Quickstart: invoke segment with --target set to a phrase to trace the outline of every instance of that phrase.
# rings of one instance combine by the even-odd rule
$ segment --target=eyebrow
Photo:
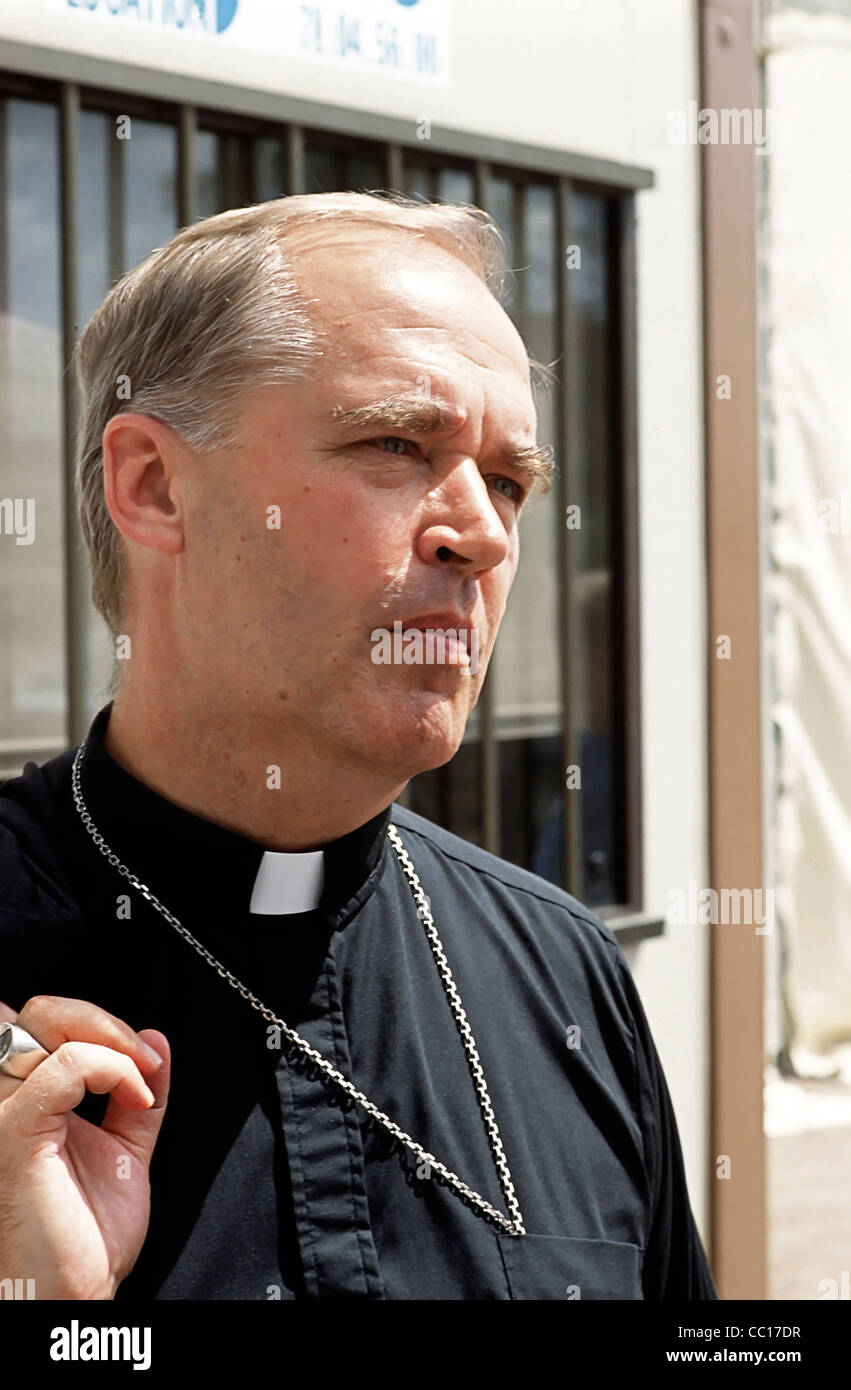
[[[340,431],[375,429],[378,433],[402,430],[414,434],[446,432],[457,426],[457,412],[438,401],[421,397],[393,396],[380,401],[348,409],[338,405],[332,410],[332,424]],[[555,467],[554,451],[550,446],[537,444],[533,445],[505,444],[497,453],[503,466],[531,479],[545,493],[549,491]]]

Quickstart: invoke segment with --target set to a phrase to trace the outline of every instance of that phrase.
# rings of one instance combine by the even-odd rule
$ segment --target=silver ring
[[[31,1034],[17,1024],[3,1022],[0,1026],[0,1072],[17,1079],[23,1080],[50,1055]]]

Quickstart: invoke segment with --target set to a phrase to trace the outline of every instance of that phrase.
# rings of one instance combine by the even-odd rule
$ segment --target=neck
[[[252,719],[182,704],[179,691],[155,700],[123,684],[114,699],[105,737],[106,750],[129,774],[176,805],[274,851],[293,852],[318,849],[352,831],[384,810],[400,795],[409,778],[390,781],[377,779],[374,768],[348,768],[316,748],[306,749],[304,737],[282,725],[266,738]]]

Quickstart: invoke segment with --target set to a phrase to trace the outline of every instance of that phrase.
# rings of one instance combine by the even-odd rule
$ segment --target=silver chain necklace
[[[444,1183],[455,1190],[467,1204],[477,1209],[491,1222],[512,1236],[523,1237],[526,1233],[474,1038],[435,925],[428,901],[414,867],[395,825],[388,824],[387,834],[399,859],[413,896],[419,918],[424,928],[461,1035],[500,1182],[512,1218],[507,1217],[464,1183],[460,1178],[420,1145],[374,1104],[314,1048],[261,1001],[208,951],[131,871],[107,845],[94,823],[81,794],[79,773],[88,740],[84,740],[77,751],[72,768],[72,791],[76,808],[87,831],[100,851],[110,862],[221,977],[270,1023],[275,1025],[308,1059],[368,1114]]]

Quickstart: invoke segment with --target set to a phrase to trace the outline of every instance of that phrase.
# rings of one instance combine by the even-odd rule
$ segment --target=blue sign
[[[216,30],[220,33],[227,29],[234,19],[238,5],[238,0],[217,0],[216,7]],[[406,4],[411,0],[405,0]]]
[[[210,33],[222,33],[230,27],[238,10],[239,0],[66,0],[68,7],[104,16],[138,20],[143,23],[182,30]]]

